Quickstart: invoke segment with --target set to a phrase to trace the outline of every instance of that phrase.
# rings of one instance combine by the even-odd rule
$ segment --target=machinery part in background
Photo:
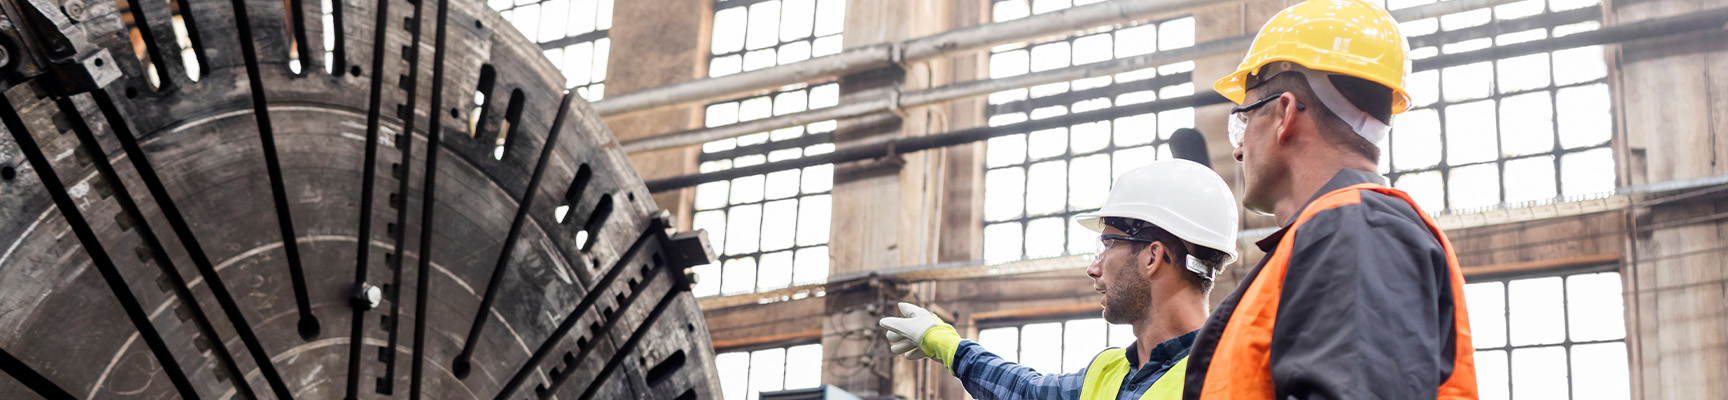
[[[15,379],[0,379],[0,397],[99,398],[419,397],[446,398],[714,398],[719,394],[712,349],[685,270],[715,258],[701,232],[674,233],[611,134],[585,102],[563,91],[563,77],[530,42],[479,1],[334,0],[329,7],[338,32],[322,32],[317,7],[298,0],[0,0],[0,123],[0,304],[0,369]],[[404,324],[413,327],[412,348],[397,337]],[[407,374],[397,374],[396,361],[412,362]],[[312,50],[334,33],[332,49]]]

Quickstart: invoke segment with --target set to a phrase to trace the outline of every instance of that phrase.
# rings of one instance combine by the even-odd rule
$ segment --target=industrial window
[[[750,351],[726,352],[716,356],[715,365],[719,373],[724,400],[757,400],[761,392],[765,392],[816,387],[820,385],[823,356],[822,344],[815,343],[797,346]]]
[[[1623,291],[1620,274],[1608,266],[1608,271],[1492,280],[1472,280],[1465,289],[1474,346],[1478,386],[1482,399],[1504,399],[1629,398],[1629,361],[1623,312]]]
[[[838,53],[842,50],[842,33],[844,25],[845,0],[719,0],[714,3],[714,12],[709,77],[716,77],[775,66]]]
[[[692,289],[698,297],[749,293],[824,282],[828,274],[828,248],[833,166],[826,164],[796,169],[790,169],[698,185],[695,192],[692,228],[706,230],[720,262],[694,268],[704,278]],[[833,152],[832,135],[837,123],[831,120],[705,143],[699,156],[699,171],[706,173]],[[838,84],[829,83],[810,86],[796,85],[770,94],[711,104],[706,109],[706,126],[713,127],[835,105],[838,100]]]
[[[1102,318],[1090,318],[981,329],[977,341],[984,349],[1005,359],[1034,369],[1043,373],[1076,373],[1089,364],[1098,353],[1109,347],[1125,347],[1134,342],[1135,338],[1130,325],[1107,324]]]
[[[1068,126],[1012,134],[988,139],[985,166],[984,261],[994,263],[1091,252],[1093,233],[1071,222],[1074,215],[1101,207],[1115,176],[1154,160],[1171,156],[1165,141],[1177,129],[1194,127],[1193,107],[1157,107],[1157,101],[1194,95],[1191,61],[1154,68],[994,93],[987,98],[988,125],[1010,130],[1017,123],[1116,107],[1146,108],[1146,114],[1079,122]],[[1191,16],[1169,20],[1093,28],[1072,35],[998,46],[991,51],[988,77],[995,79],[1193,46],[1195,21]],[[1067,2],[1008,0],[993,3],[993,20],[1000,22],[1067,8]]]
[[[510,22],[531,41],[540,45],[545,55],[564,75],[567,87],[588,101],[598,101],[604,98],[604,93],[610,42],[608,35],[612,22],[613,0],[488,0],[488,4]]]
[[[1615,190],[1615,164],[1609,144],[1614,124],[1603,46],[1596,45],[1562,49],[1506,58],[1485,58],[1473,63],[1413,72],[1405,83],[1413,99],[1412,109],[1396,117],[1380,165],[1394,186],[1411,194],[1422,208],[1429,211],[1470,212],[1492,208],[1602,196]],[[1598,29],[1601,16],[1599,0],[1530,0],[1404,23],[1400,26],[1410,42],[1412,58],[1417,60],[1569,35]],[[1419,5],[1425,1],[1391,1],[1393,9]]]

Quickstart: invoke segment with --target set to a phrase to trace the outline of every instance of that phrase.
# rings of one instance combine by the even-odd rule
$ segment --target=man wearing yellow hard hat
[[[1475,374],[1462,279],[1453,248],[1437,225],[1403,192],[1390,188],[1377,172],[1378,144],[1388,132],[1392,116],[1410,107],[1403,84],[1409,69],[1406,44],[1395,20],[1380,6],[1356,0],[1315,0],[1293,6],[1278,13],[1262,28],[1238,70],[1215,83],[1216,90],[1239,105],[1229,115],[1229,134],[1246,181],[1244,203],[1246,209],[1275,216],[1283,227],[1256,244],[1267,254],[1202,326],[1189,359],[1184,399],[1379,398],[1383,399],[1476,398]]]

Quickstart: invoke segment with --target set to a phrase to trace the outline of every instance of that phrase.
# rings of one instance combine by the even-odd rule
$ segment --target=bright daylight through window
[[[1004,358],[1047,374],[1060,373],[1076,373],[1089,364],[1098,353],[1109,347],[1125,347],[1134,342],[1135,338],[1130,325],[1107,324],[1102,318],[1089,318],[980,329],[977,341],[984,349]]]
[[[567,87],[589,101],[598,101],[604,98],[604,94],[610,43],[608,34],[612,21],[613,0],[488,0],[488,4],[510,22],[530,40],[540,45],[545,55],[564,75]]]
[[[1467,212],[1496,207],[1603,196],[1615,189],[1615,164],[1609,144],[1615,129],[1603,46],[1585,46],[1521,56],[1480,61],[1410,73],[1406,86],[1413,99],[1412,109],[1396,117],[1380,165],[1395,187],[1410,193],[1427,212]],[[1400,24],[1415,60],[1582,33],[1598,29],[1602,13],[1597,0],[1529,0]],[[1394,10],[1433,2],[1393,0],[1388,6]]]
[[[1478,387],[1482,399],[1566,399],[1624,399],[1630,397],[1628,363],[1621,277],[1610,265],[1605,272],[1471,282],[1465,288],[1475,353]]]
[[[716,358],[715,365],[720,377],[723,400],[757,400],[761,392],[765,392],[816,387],[820,384],[823,360],[822,344],[814,343],[805,345],[749,351],[741,351],[720,353]]]
[[[1152,161],[1171,157],[1165,141],[1176,130],[1195,126],[1192,107],[1159,107],[1159,101],[1196,94],[1191,75],[1192,61],[1118,74],[1042,85],[990,94],[986,112],[990,126],[1000,126],[1114,107],[1146,108],[1146,113],[1119,118],[1080,122],[1067,126],[993,138],[987,141],[984,224],[984,259],[988,264],[1091,252],[1094,234],[1072,222],[1072,216],[1101,207],[1115,176]],[[1094,28],[1071,35],[994,47],[989,59],[989,77],[995,79],[1193,46],[1195,21],[1191,16],[1168,20]],[[1000,22],[1069,8],[1067,1],[996,1],[992,7],[993,20]],[[1077,1],[1076,5],[1097,2]]]
[[[828,244],[833,167],[828,164],[796,169],[789,169],[697,186],[691,228],[707,230],[720,262],[693,269],[704,278],[692,290],[698,297],[743,294],[825,282],[828,274]],[[709,76],[720,76],[839,53],[846,2],[842,0],[728,0],[716,2]],[[832,135],[837,123],[830,120],[704,143],[698,171],[706,173],[833,152]],[[838,83],[792,85],[771,93],[710,104],[705,109],[705,127],[714,127],[833,106],[840,100]]]

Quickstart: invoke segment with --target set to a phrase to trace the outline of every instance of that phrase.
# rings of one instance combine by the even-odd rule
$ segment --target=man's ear
[[[1152,274],[1158,269],[1159,261],[1167,259],[1168,250],[1164,246],[1162,242],[1153,242],[1148,244],[1146,248],[1138,254],[1137,261],[1139,266],[1141,267],[1139,271],[1143,278],[1151,279]]]
[[[1280,99],[1276,103],[1279,109],[1277,116],[1277,122],[1276,131],[1278,143],[1283,144],[1289,143],[1295,137],[1296,129],[1296,121],[1298,117],[1298,111],[1302,108],[1296,96],[1292,93],[1287,92],[1280,95]]]

